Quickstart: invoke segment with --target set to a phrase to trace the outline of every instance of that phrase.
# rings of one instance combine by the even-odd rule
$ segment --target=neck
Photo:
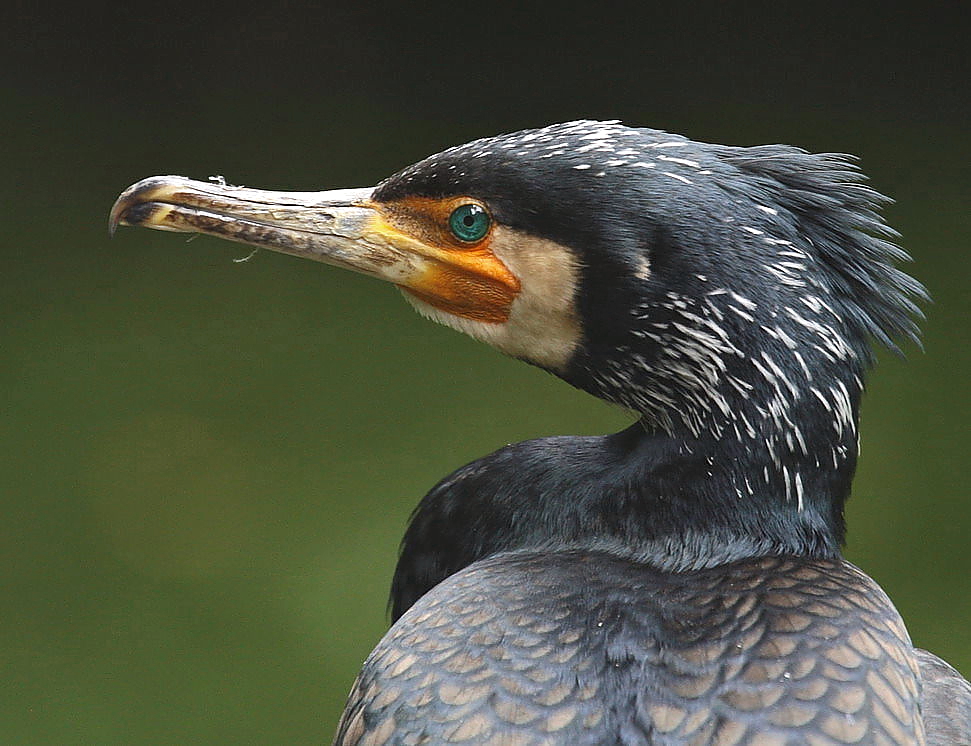
[[[828,450],[798,447],[772,453],[771,439],[755,449],[750,438],[672,433],[669,428],[652,428],[642,420],[622,432],[609,436],[545,438],[511,445],[460,469],[438,484],[421,502],[405,536],[392,590],[392,606],[395,619],[436,583],[476,561],[499,552],[527,549],[546,550],[581,548],[608,552],[673,571],[714,566],[746,557],[770,555],[836,556],[843,537],[842,508],[855,464],[855,446],[843,449],[846,457],[821,466],[811,454]]]

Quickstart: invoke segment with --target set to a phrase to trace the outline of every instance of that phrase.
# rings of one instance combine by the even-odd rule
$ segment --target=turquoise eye
[[[491,222],[491,218],[484,208],[477,204],[465,204],[456,208],[449,217],[449,226],[455,237],[464,242],[475,242],[480,240],[488,233]]]

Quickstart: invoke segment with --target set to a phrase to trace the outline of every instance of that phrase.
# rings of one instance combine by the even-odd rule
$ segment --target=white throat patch
[[[508,320],[503,323],[486,323],[454,315],[434,307],[405,291],[404,296],[424,316],[465,333],[492,346],[506,354],[558,372],[564,370],[581,340],[582,332],[575,304],[579,271],[575,254],[563,245],[497,225],[490,248],[521,283],[520,293],[512,303]]]

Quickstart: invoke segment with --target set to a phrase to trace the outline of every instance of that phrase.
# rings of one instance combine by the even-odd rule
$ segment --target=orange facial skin
[[[478,204],[486,209],[478,200],[466,197],[439,199],[411,197],[399,201],[384,203],[372,202],[369,206],[376,210],[384,224],[379,229],[389,241],[400,246],[407,238],[415,242],[415,249],[428,259],[428,268],[402,288],[420,300],[447,313],[486,323],[503,323],[508,320],[512,304],[521,289],[520,282],[492,250],[491,245],[494,235],[494,224],[482,239],[473,243],[463,242],[454,236],[448,226],[450,213],[463,204]]]

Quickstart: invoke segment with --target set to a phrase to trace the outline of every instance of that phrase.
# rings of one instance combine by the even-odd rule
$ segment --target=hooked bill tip
[[[121,193],[114,203],[109,214],[108,225],[109,236],[114,236],[119,225],[143,225],[154,211],[153,200],[162,199],[187,180],[183,177],[173,176],[155,176],[143,179],[130,186]]]

